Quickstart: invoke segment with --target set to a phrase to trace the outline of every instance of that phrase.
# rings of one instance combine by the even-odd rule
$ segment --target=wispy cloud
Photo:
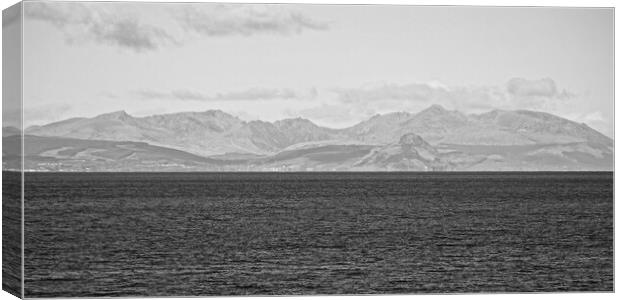
[[[377,113],[386,113],[398,111],[415,112],[422,110],[433,104],[438,104],[450,109],[454,109],[467,113],[480,113],[495,109],[514,110],[518,109],[539,110],[564,115],[571,110],[570,106],[580,101],[579,96],[568,91],[559,89],[553,79],[529,80],[511,80],[504,86],[451,86],[436,82],[422,82],[402,84],[387,83],[348,88],[334,88],[322,92],[316,106],[288,112],[292,115],[299,115],[331,124],[351,124],[356,120],[365,119]]]
[[[212,94],[206,94],[191,90],[183,89],[166,92],[151,90],[138,90],[131,92],[144,100],[161,99],[166,99],[190,101],[237,101],[274,100],[293,99],[291,100],[312,99],[317,95],[316,89],[311,89],[306,92],[300,92],[289,89],[255,88],[245,89],[245,90]]]
[[[295,34],[299,34],[306,30],[325,30],[329,28],[327,23],[315,20],[299,12],[288,10],[279,5],[273,5],[266,4],[260,5],[238,4],[231,4],[203,5],[195,4],[178,12],[177,16],[178,20],[184,28],[202,35],[211,36],[228,36],[232,35],[249,36],[259,34],[279,34],[284,35]]]
[[[337,101],[344,105],[356,106],[363,111],[376,111],[380,112],[401,110],[404,111],[416,111],[432,104],[438,104],[456,109],[481,110],[495,107],[499,102],[506,102],[506,95],[496,88],[492,87],[448,87],[442,84],[434,83],[411,83],[409,84],[388,84],[374,85],[357,88],[337,89],[331,90],[335,93]]]
[[[126,4],[118,3],[112,4],[64,2],[27,2],[24,7],[26,19],[48,23],[63,32],[66,42],[70,44],[80,44],[88,42],[117,47],[137,52],[144,52],[158,49],[165,46],[174,45],[178,46],[190,39],[189,35],[193,33],[206,37],[243,36],[251,36],[261,34],[275,34],[282,35],[299,34],[308,30],[327,30],[328,24],[313,19],[299,12],[289,10],[281,5],[247,4],[182,4],[179,9],[159,14],[164,18],[156,22],[152,19],[139,17],[145,12],[135,9],[124,9]]]
[[[39,2],[27,2],[24,9],[26,18],[50,23],[63,32],[68,43],[94,42],[139,52],[156,49],[164,45],[178,43],[165,29],[156,26],[142,23],[136,15],[132,15],[117,11],[112,12],[101,9],[95,9],[93,4],[86,4],[70,2],[57,3]]]
[[[507,82],[506,87],[507,92],[511,95],[519,97],[545,97],[549,98],[560,97],[568,97],[571,95],[565,90],[559,91],[554,80],[550,78],[535,79],[513,78]]]
[[[172,44],[177,43],[175,39],[163,29],[152,26],[141,24],[137,20],[119,18],[115,20],[103,22],[92,23],[89,31],[92,35],[93,39],[99,43],[131,49],[137,52],[156,49],[163,45]]]
[[[24,10],[26,18],[48,22],[57,27],[63,28],[71,24],[87,24],[92,17],[90,12],[82,3],[57,3],[35,2],[25,3]]]
[[[505,87],[501,86],[447,86],[436,82],[430,83],[387,84],[345,89],[333,89],[341,103],[358,104],[375,107],[387,103],[405,107],[433,104],[439,104],[457,109],[468,110],[480,110],[496,108],[513,109],[527,108],[532,109],[542,108],[577,96],[565,90],[558,89],[556,83],[550,78],[532,80],[516,78],[508,81]]]
[[[392,100],[419,101],[429,101],[439,97],[445,96],[448,92],[445,88],[434,87],[424,83],[414,83],[402,85],[392,84],[377,85],[368,87],[343,89],[341,88],[332,90],[337,93],[341,101],[349,103],[373,101]]]

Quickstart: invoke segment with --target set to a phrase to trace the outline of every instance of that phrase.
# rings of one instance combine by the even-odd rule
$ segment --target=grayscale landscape
[[[434,105],[417,113],[399,112],[376,115],[349,128],[333,129],[319,126],[307,119],[299,118],[281,120],[274,122],[254,121],[246,122],[222,111],[185,112],[144,117],[134,117],[123,111],[109,113],[90,118],[73,118],[41,126],[32,126],[25,130],[26,169],[34,171],[575,171],[582,170],[599,171],[612,170],[613,140],[582,123],[578,123],[546,113],[525,110],[511,111],[495,110],[479,114],[466,114]],[[4,139],[16,139],[15,130],[4,128]],[[4,156],[18,155],[14,149],[5,149]]]
[[[3,138],[9,145],[24,128],[24,169],[34,171],[611,171],[613,166],[613,48],[610,27],[612,17],[606,9],[466,7],[438,7],[191,3],[162,4],[116,3],[55,3],[42,1],[24,5],[24,84],[23,107],[7,104],[3,121]],[[17,147],[4,149],[4,169],[16,170],[19,166]],[[37,49],[50,49],[42,55]],[[17,117],[23,113],[23,124]]]
[[[23,298],[228,296],[455,293],[614,292],[614,8],[593,7],[532,7],[125,2],[71,2],[25,1],[3,12],[3,46],[3,77],[3,245],[3,289]]]

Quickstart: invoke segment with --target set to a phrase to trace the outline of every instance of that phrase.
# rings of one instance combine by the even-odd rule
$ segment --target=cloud
[[[344,104],[363,107],[366,110],[383,112],[400,110],[405,111],[416,111],[426,107],[432,104],[438,104],[455,109],[479,111],[494,108],[498,105],[504,105],[507,100],[507,96],[500,89],[493,87],[482,87],[478,86],[464,87],[449,87],[444,84],[437,82],[430,82],[428,83],[393,84],[376,85],[359,88],[337,89],[332,90],[336,95],[336,100]]]
[[[311,30],[315,31],[328,29],[329,27],[327,23],[316,21],[298,12],[286,10],[280,5],[233,4],[218,4],[209,6],[199,5],[193,5],[177,13],[177,19],[185,29],[200,34],[207,36],[230,36],[234,35],[245,36],[250,36],[258,34],[278,34],[282,35],[299,34],[307,30]]]
[[[169,99],[191,101],[251,101],[260,100],[305,99],[314,99],[317,95],[316,89],[311,89],[306,92],[299,92],[289,89],[252,88],[245,90],[214,94],[210,95],[195,91],[184,89],[165,92],[150,90],[141,90],[133,91],[133,94],[138,95],[142,100],[163,99]]]
[[[156,49],[164,45],[179,43],[161,27],[141,23],[137,16],[117,11],[113,12],[102,9],[94,9],[95,4],[87,4],[67,2],[60,3],[28,2],[24,8],[26,18],[49,23],[63,32],[68,43],[94,42],[139,52]]]
[[[506,85],[506,90],[512,95],[518,97],[546,97],[550,98],[555,97],[564,98],[572,96],[565,90],[559,91],[554,80],[548,78],[536,79],[532,80],[521,78],[511,78]]]
[[[165,30],[159,28],[138,23],[138,21],[130,19],[118,19],[118,20],[95,23],[91,24],[89,31],[92,35],[94,40],[102,44],[106,44],[131,49],[137,52],[156,49],[165,44],[177,43]]]
[[[380,110],[384,107],[395,106],[405,110],[431,104],[438,104],[455,109],[470,111],[483,111],[489,109],[536,109],[551,108],[559,106],[567,100],[577,96],[565,90],[559,90],[553,80],[548,78],[537,80],[531,80],[519,78],[512,78],[505,87],[495,86],[448,86],[439,82],[373,85],[359,88],[337,89],[332,90],[337,96],[337,100],[341,102],[369,107]]]
[[[130,8],[129,4],[58,2],[27,2],[24,6],[26,19],[49,23],[64,34],[66,42],[70,44],[78,44],[89,42],[121,48],[137,52],[145,52],[171,45],[179,46],[192,38],[187,35],[192,32],[206,37],[241,36],[251,36],[259,34],[273,34],[284,35],[299,34],[308,30],[318,31],[328,29],[328,24],[314,20],[299,12],[288,10],[282,5],[238,4],[179,4],[176,10],[169,10],[162,14],[146,14],[144,9],[139,10],[134,6]],[[161,18],[156,24],[150,24],[147,20],[155,15]],[[140,18],[141,14],[147,18]],[[164,28],[161,24],[167,24]]]
[[[291,99],[298,98],[298,95],[294,91],[287,89],[280,90],[276,89],[270,89],[255,88],[242,91],[225,93],[219,93],[214,96],[213,99],[220,100],[254,100],[277,99]]]
[[[333,89],[338,94],[341,101],[351,103],[360,102],[387,100],[423,101],[429,101],[433,99],[446,94],[447,90],[440,87],[435,87],[428,84],[420,83],[413,83],[404,85],[388,84],[376,86],[360,88],[340,89]]]
[[[586,123],[605,133],[610,122],[600,111],[594,112],[582,94],[575,94],[559,88],[552,79],[539,81],[543,84],[519,84],[524,83],[540,82],[536,80],[513,81],[513,88],[519,85],[518,89],[508,90],[505,85],[493,86],[485,86],[473,85],[461,86],[447,85],[438,81],[401,84],[390,83],[370,84],[360,87],[334,88],[321,91],[320,96],[316,101],[308,103],[313,105],[300,108],[293,107],[284,112],[289,116],[300,116],[311,119],[322,125],[334,127],[343,127],[350,126],[375,114],[384,114],[394,112],[405,112],[414,113],[427,108],[433,104],[438,104],[450,110],[457,110],[467,114],[474,113],[484,113],[495,109],[506,110],[530,110],[547,112],[573,120]]]
[[[57,27],[62,28],[70,24],[84,24],[88,23],[88,19],[92,17],[90,12],[83,4],[75,3],[70,4],[66,3],[59,3],[33,2],[24,4],[24,11],[26,18],[34,19],[42,21],[48,22]]]

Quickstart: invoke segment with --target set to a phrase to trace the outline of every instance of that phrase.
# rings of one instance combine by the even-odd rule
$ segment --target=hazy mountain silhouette
[[[19,135],[21,134],[21,130],[18,128],[11,126],[7,126],[2,128],[2,136],[4,137],[6,136]]]
[[[51,136],[118,141],[140,141],[173,148],[204,156],[231,153],[272,154],[290,145],[301,142],[327,139],[336,135],[336,131],[318,126],[307,120],[301,119],[294,119],[284,120],[273,123],[258,121],[245,122],[236,117],[218,110],[211,110],[203,112],[186,112],[152,116],[140,118],[133,117],[122,111],[105,114],[92,118],[76,118],[41,126],[31,127],[26,130],[26,134],[41,136]]]
[[[494,110],[488,113],[466,115],[457,111],[449,111],[438,105],[434,105],[416,114],[404,113],[395,113],[377,116],[347,129],[348,133],[361,140],[379,143],[387,143],[395,141],[401,136],[410,132],[418,134],[432,144],[487,145],[525,145],[580,142],[594,142],[612,146],[614,141],[584,124],[578,123],[546,113],[521,110],[517,111],[508,111]]]
[[[300,118],[280,120],[275,122],[253,121],[247,122],[219,110],[200,112],[186,112],[140,117],[134,117],[123,111],[109,113],[90,118],[74,118],[41,126],[35,126],[25,129],[28,136],[49,137],[45,139],[28,138],[38,144],[49,144],[55,147],[87,150],[115,148],[114,144],[87,148],[82,141],[144,142],[141,147],[158,147],[201,158],[210,157],[215,161],[199,161],[197,169],[256,170],[516,170],[612,170],[613,140],[587,126],[543,112],[494,110],[483,114],[468,114],[447,110],[437,104],[417,113],[398,112],[374,116],[349,128],[334,129],[318,126],[309,120]],[[159,151],[156,161],[165,161],[165,157],[173,152]],[[196,163],[176,159],[182,165]]]
[[[201,170],[216,168],[220,161],[173,149],[155,146],[142,142],[123,142],[52,137],[45,137],[24,135],[24,153],[26,170],[61,170],[84,171],[107,171],[111,170],[134,171],[149,171],[172,170],[199,168]],[[3,147],[3,156],[6,168],[13,169],[19,169],[18,160],[13,159],[21,155],[21,149],[19,145],[19,136],[3,137],[3,142],[10,147]]]

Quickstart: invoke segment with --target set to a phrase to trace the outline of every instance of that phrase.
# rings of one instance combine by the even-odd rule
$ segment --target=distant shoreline
[[[598,170],[576,171],[38,171],[29,170],[22,172],[31,174],[40,173],[64,173],[68,174],[87,173],[93,174],[100,173],[104,174],[117,173],[131,174],[132,173],[146,174],[150,173],[154,174],[163,173],[192,174],[218,174],[222,173],[235,174],[276,174],[280,173],[293,174],[317,174],[322,173],[363,174],[365,173],[370,174],[499,174],[503,173],[512,174],[526,174],[531,173],[535,174],[552,173],[556,174],[561,173],[615,173],[615,170]],[[3,172],[12,173],[20,173],[23,171],[15,170],[3,170]]]

